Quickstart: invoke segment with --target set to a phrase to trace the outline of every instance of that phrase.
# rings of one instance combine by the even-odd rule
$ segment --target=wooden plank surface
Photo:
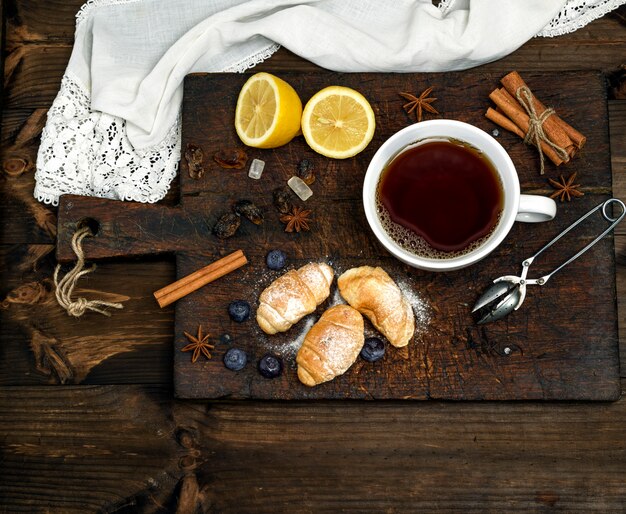
[[[423,510],[436,511],[501,512],[514,510],[580,512],[622,512],[626,502],[624,442],[624,400],[608,405],[568,404],[476,404],[436,403],[341,405],[325,402],[284,409],[284,404],[272,402],[224,403],[167,402],[173,394],[166,386],[150,396],[130,386],[96,387],[103,401],[95,401],[91,388],[13,387],[0,387],[2,433],[0,510],[8,512],[174,512],[178,504],[181,512],[256,512],[284,510],[283,498],[305,511],[372,510],[393,512]],[[509,57],[480,68],[499,74],[515,68],[542,71],[601,68],[609,73],[625,62],[624,8],[575,33],[554,39],[533,39]],[[117,328],[120,346],[129,338],[127,352],[110,354],[102,347],[96,350],[101,359],[84,380],[99,383],[169,383],[172,365],[150,358],[151,352],[171,353],[172,309],[155,319],[127,317]],[[0,178],[1,204],[12,200],[14,208],[0,213],[0,240],[3,256],[11,252],[8,269],[1,263],[0,302],[19,285],[51,278],[51,266],[32,266],[53,239],[40,228],[26,197],[17,199]],[[7,50],[23,45],[30,53],[72,43],[74,14],[84,0],[3,0],[9,19]],[[32,102],[21,107],[3,99],[2,147],[3,151],[38,104],[47,108],[56,93],[66,63],[56,59],[39,71],[48,88],[38,90],[46,102],[16,90],[36,88],[37,76],[19,66],[8,85]],[[10,310],[0,310],[0,360],[3,383],[20,385],[53,380],[37,371],[28,332],[16,329]],[[123,263],[101,262],[96,273],[84,283],[86,288],[115,292],[122,274],[130,291],[156,290],[174,277],[174,261],[143,262],[132,259]],[[616,195],[625,199],[626,142],[626,101],[611,101],[610,106],[611,155]],[[626,234],[615,238],[622,359],[625,355],[626,306]],[[92,314],[74,323],[43,324],[57,340],[73,337],[77,326],[96,329],[104,319]],[[284,50],[257,69],[312,70],[316,68]],[[122,446],[119,425],[144,436],[149,453],[141,439],[132,438],[119,460],[94,457],[98,448],[115,455]],[[137,345],[132,337],[148,325],[163,326],[149,344]],[[154,304],[151,298],[131,292],[132,301],[145,312]],[[204,423],[201,443],[174,427],[193,428]],[[199,470],[195,471],[196,450],[183,450],[178,441],[202,447]],[[21,191],[33,190],[32,170],[20,176]],[[154,439],[159,430],[179,446],[162,446]],[[156,402],[160,409],[140,408],[148,428],[130,405],[139,406]],[[220,495],[214,506],[205,500],[206,495]],[[352,439],[359,441],[358,452],[350,453]],[[347,441],[340,429],[359,435]],[[149,468],[131,454],[145,455]],[[373,487],[375,503],[364,504]],[[292,460],[288,449],[299,452],[300,459]],[[429,489],[415,494],[422,481]],[[11,239],[5,239],[7,227],[13,227]],[[152,458],[156,452],[161,460],[158,466]],[[56,443],[57,455],[47,450]],[[402,444],[407,439],[416,450]],[[364,462],[366,472],[356,472]],[[101,422],[113,417],[115,424]]]
[[[176,251],[180,278],[239,248],[249,259],[248,267],[176,303],[176,349],[188,344],[183,332],[194,332],[200,323],[215,339],[228,332],[251,359],[250,366],[235,374],[221,364],[228,345],[217,345],[213,360],[193,363],[187,355],[175,351],[174,377],[176,396],[183,398],[325,399],[562,399],[615,400],[619,394],[613,236],[609,236],[572,267],[576,280],[568,280],[566,272],[540,291],[530,290],[527,305],[504,322],[479,328],[472,320],[469,307],[488,283],[501,274],[519,273],[520,262],[593,207],[605,200],[611,192],[605,77],[595,72],[571,72],[558,75],[522,73],[539,98],[556,109],[575,126],[586,126],[587,145],[583,154],[568,166],[567,173],[577,172],[586,196],[571,203],[560,204],[557,219],[550,224],[516,225],[502,246],[478,265],[451,274],[419,273],[389,257],[374,238],[364,218],[361,189],[364,172],[376,149],[391,135],[415,121],[402,110],[398,92],[433,86],[438,97],[437,107],[444,117],[465,121],[490,132],[494,126],[484,118],[489,91],[498,85],[499,75],[468,71],[462,73],[393,75],[284,72],[282,76],[306,99],[327,85],[340,84],[360,90],[370,99],[377,118],[377,130],[371,145],[355,159],[332,161],[313,153],[300,137],[278,150],[247,150],[250,158],[264,159],[267,169],[259,182],[245,178],[245,171],[223,170],[210,160],[219,149],[241,146],[233,128],[235,99],[246,77],[228,74],[189,76],[186,81],[183,108],[183,149],[190,143],[204,149],[207,171],[198,181],[183,172],[180,177],[182,200],[177,208],[69,196],[60,201],[57,258],[64,261],[73,258],[70,242],[78,224],[89,217],[99,225],[98,234],[82,244],[88,259]],[[294,343],[308,324],[304,319],[285,333],[268,337],[252,322],[234,325],[225,313],[229,302],[241,297],[255,307],[259,293],[279,274],[268,273],[263,258],[274,247],[288,252],[293,269],[310,262],[332,261],[337,273],[360,265],[380,265],[424,304],[425,320],[418,319],[416,335],[404,354],[390,348],[382,362],[372,366],[360,361],[341,377],[314,388],[305,387],[297,380]],[[286,234],[272,206],[272,192],[285,184],[302,158],[308,158],[316,170],[315,194],[306,204],[315,217],[310,233]],[[567,171],[549,165],[544,178],[537,171],[537,156],[515,136],[504,132],[498,137],[516,165],[523,192],[551,193],[546,179]],[[265,213],[266,221],[259,227],[244,223],[238,235],[222,243],[209,230],[222,213],[240,199],[252,199]],[[540,259],[535,275],[555,268],[607,227],[598,214]],[[286,370],[278,380],[268,381],[256,371],[255,363],[269,350],[282,358]],[[337,296],[333,285],[330,298],[307,321],[314,321]],[[563,86],[558,93],[542,86],[557,81]],[[597,313],[591,320],[581,316],[590,309]],[[608,278],[600,285],[595,279],[598,273]],[[367,334],[376,332],[366,323]]]
[[[369,230],[362,208],[362,177],[376,149],[391,135],[415,121],[402,110],[398,91],[420,91],[432,85],[438,98],[436,106],[443,116],[471,123],[490,132],[494,126],[484,118],[489,91],[498,85],[499,75],[468,71],[461,73],[399,75],[312,73],[281,73],[305,100],[324,87],[337,83],[360,90],[371,102],[377,119],[376,135],[366,150],[353,159],[332,162],[310,151],[301,137],[274,151],[247,150],[250,158],[264,159],[267,168],[259,182],[247,179],[244,171],[223,170],[209,163],[204,177],[194,181],[187,172],[181,174],[182,207],[189,218],[203,220],[204,230],[173,223],[176,242],[184,234],[177,274],[182,278],[213,259],[197,253],[210,239],[223,256],[241,247],[250,261],[246,268],[176,303],[176,350],[186,345],[185,331],[192,332],[201,321],[212,334],[230,333],[253,362],[238,374],[227,370],[220,360],[227,347],[217,345],[214,360],[192,363],[189,356],[175,351],[174,379],[176,395],[183,398],[348,399],[584,399],[615,400],[619,395],[617,333],[612,242],[609,238],[540,291],[530,290],[527,305],[505,321],[480,328],[472,321],[469,307],[488,283],[502,274],[520,273],[520,262],[610,194],[611,184],[604,77],[594,73],[522,74],[537,96],[556,108],[575,126],[584,126],[589,143],[580,159],[561,169],[548,165],[546,176],[578,172],[586,196],[570,204],[560,204],[555,222],[535,225],[517,224],[501,247],[488,258],[473,267],[453,273],[426,273],[410,269],[387,255]],[[428,326],[417,325],[416,335],[404,356],[390,346],[384,360],[373,366],[359,361],[341,377],[310,389],[297,380],[294,344],[308,323],[304,319],[285,333],[267,337],[253,321],[239,325],[229,321],[225,308],[233,299],[244,298],[255,308],[260,293],[279,273],[267,273],[263,257],[273,248],[281,248],[291,256],[293,268],[319,260],[332,262],[338,273],[359,265],[379,265],[426,304]],[[191,75],[186,80],[183,107],[183,149],[190,143],[203,149],[207,162],[218,149],[241,146],[233,128],[235,102],[245,77],[218,75]],[[272,205],[272,191],[286,183],[303,157],[309,159],[316,171],[313,196],[305,205],[314,212],[312,230],[305,234],[285,234]],[[232,204],[241,199],[252,199],[267,215],[260,228],[244,223],[241,232],[225,242],[212,238],[207,229]],[[498,138],[516,165],[523,192],[548,193],[552,190],[537,170],[536,156],[514,136],[504,132]],[[534,274],[550,271],[605,228],[606,223],[599,215],[580,227],[571,241],[563,240],[552,252],[544,254]],[[282,358],[286,369],[280,379],[267,381],[256,370],[254,364],[269,350]],[[109,234],[99,233],[92,244],[131,246],[124,237],[137,229],[124,230],[119,223]],[[68,237],[60,227],[58,252],[66,253]],[[335,286],[330,297],[309,320],[315,320],[334,299]],[[110,211],[104,206],[93,215],[108,219]],[[502,352],[507,345],[516,350],[512,357]],[[561,83],[558,95],[546,84]],[[594,278],[599,274],[608,278],[600,286]],[[590,309],[597,314],[591,319],[581,316]],[[163,218],[154,213],[151,228]],[[63,205],[59,221],[66,224]],[[117,225],[120,214],[110,214]],[[375,333],[366,322],[366,333]],[[139,224],[138,214],[133,214],[133,222]]]
[[[275,513],[280,512],[334,513],[340,511],[365,512],[621,512],[626,498],[624,481],[626,401],[609,404],[465,403],[432,402],[416,404],[389,402],[310,403],[260,402],[203,404],[171,401],[171,389],[130,386],[58,387],[52,395],[47,387],[3,387],[0,396],[0,435],[4,445],[0,479],[2,503],[8,512],[174,512],[177,506],[187,512]]]

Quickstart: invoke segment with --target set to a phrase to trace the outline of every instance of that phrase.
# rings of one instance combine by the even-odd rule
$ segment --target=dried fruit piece
[[[214,160],[220,167],[228,169],[243,169],[246,165],[248,157],[244,150],[237,148],[225,148],[215,153],[213,157]]]
[[[284,188],[279,188],[273,191],[273,201],[275,206],[279,213],[284,214],[288,214],[291,210],[292,206],[290,200],[290,193]]]
[[[302,159],[297,166],[297,175],[305,184],[310,185],[315,182],[314,167],[313,163],[307,159]]]
[[[188,171],[190,177],[195,180],[200,179],[203,175],[205,171],[203,164],[203,160],[204,158],[202,149],[197,146],[192,144],[188,144],[185,153],[185,158],[187,163]]]
[[[240,200],[234,205],[233,209],[235,213],[243,216],[253,223],[257,225],[262,224],[264,218],[262,213],[260,209],[252,202],[248,200]]]
[[[313,192],[303,180],[298,177],[294,176],[288,180],[288,185],[296,194],[301,200],[305,201],[313,195]]]
[[[226,239],[233,236],[239,228],[241,221],[240,217],[236,214],[232,213],[226,213],[219,218],[213,228],[212,231],[214,235],[221,239]]]

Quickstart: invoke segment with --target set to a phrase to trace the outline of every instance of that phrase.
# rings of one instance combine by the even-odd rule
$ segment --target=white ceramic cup
[[[377,238],[391,254],[405,263],[417,268],[433,271],[450,271],[466,267],[484,258],[502,242],[509,232],[515,221],[530,222],[541,222],[553,219],[556,213],[556,204],[552,199],[542,196],[520,194],[519,180],[514,164],[505,150],[492,136],[474,126],[460,121],[443,119],[426,121],[409,126],[390,137],[378,150],[368,166],[363,185],[363,201],[366,217],[371,228]],[[453,139],[465,142],[482,152],[492,163],[500,176],[504,193],[504,208],[496,228],[484,243],[471,252],[448,259],[440,259],[421,257],[409,252],[394,241],[383,228],[376,207],[376,192],[380,175],[394,158],[410,147],[421,141],[431,139]]]

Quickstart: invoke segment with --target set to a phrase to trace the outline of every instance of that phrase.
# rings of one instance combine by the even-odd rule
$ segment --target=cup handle
[[[551,220],[555,217],[557,206],[553,199],[543,196],[521,194],[520,197],[518,212],[516,216],[516,221],[532,223],[542,222]]]

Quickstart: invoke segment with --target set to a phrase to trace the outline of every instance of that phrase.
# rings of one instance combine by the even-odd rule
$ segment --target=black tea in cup
[[[391,160],[381,174],[377,188],[377,212],[384,229],[395,242],[410,253],[422,257],[440,259],[454,258],[468,253],[481,246],[495,230],[504,207],[504,192],[499,174],[488,158],[470,145],[460,141],[444,139],[428,139],[404,150]]]

